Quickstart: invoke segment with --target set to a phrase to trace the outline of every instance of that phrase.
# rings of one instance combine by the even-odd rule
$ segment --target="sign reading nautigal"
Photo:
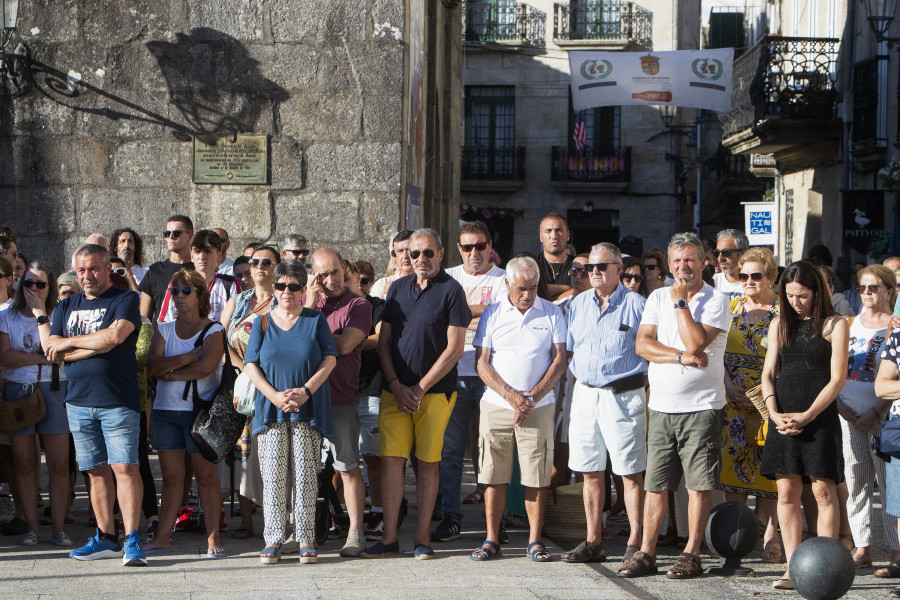
[[[733,57],[733,48],[724,49],[651,52],[595,52],[585,51],[569,52],[573,104],[575,111],[601,106],[634,105],[666,105],[707,109],[722,112],[730,111]]]

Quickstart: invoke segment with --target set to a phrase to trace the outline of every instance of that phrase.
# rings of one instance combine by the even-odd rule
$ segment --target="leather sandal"
[[[640,550],[640,545],[627,545],[623,557],[623,566],[627,565],[633,558],[634,554]]]
[[[886,567],[877,569],[873,574],[877,577],[882,578],[900,578],[900,560],[889,563]]]
[[[600,563],[605,562],[606,558],[605,552],[601,544],[597,544],[587,541],[583,541],[571,551],[562,554],[561,558],[564,562],[573,563]]]
[[[777,539],[773,539],[764,545],[764,550],[761,558],[762,562],[770,564],[777,564],[783,562],[783,554],[779,543]]]
[[[688,553],[681,553],[674,564],[667,573],[666,577],[672,579],[688,579],[697,577],[703,573],[702,562],[700,556],[695,555]]]
[[[618,570],[617,575],[624,578],[633,578],[651,575],[655,575],[659,572],[656,563],[656,557],[641,551],[636,551],[630,562],[624,565]]]

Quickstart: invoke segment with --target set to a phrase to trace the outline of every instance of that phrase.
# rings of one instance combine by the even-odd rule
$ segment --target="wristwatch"
[[[47,315],[37,316],[36,321],[38,326],[45,324],[50,322],[50,319],[46,316]]]
[[[535,401],[533,396],[526,396],[526,400],[530,403],[534,403],[534,401]]]
[[[674,303],[673,308],[676,309],[683,309],[688,308],[688,304],[686,300],[684,299],[679,299],[678,301]]]

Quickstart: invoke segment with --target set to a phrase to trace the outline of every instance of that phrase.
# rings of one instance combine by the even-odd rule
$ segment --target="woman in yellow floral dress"
[[[740,276],[743,288],[743,297],[731,301],[731,319],[725,355],[726,418],[723,430],[723,439],[720,487],[726,493],[726,500],[745,504],[748,496],[756,496],[757,516],[765,526],[763,561],[768,562],[781,562],[781,551],[777,536],[777,517],[776,513],[777,489],[774,481],[760,475],[759,470],[765,435],[761,416],[744,392],[759,384],[765,357],[769,324],[779,313],[777,296],[773,290],[777,275],[777,265],[771,252],[762,248],[752,248],[744,253],[739,262]]]

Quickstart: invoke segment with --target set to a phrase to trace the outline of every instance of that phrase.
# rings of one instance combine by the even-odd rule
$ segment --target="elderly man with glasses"
[[[308,245],[308,241],[305,236],[298,234],[291,234],[286,236],[282,244],[281,257],[283,261],[292,260],[296,260],[302,264],[305,264],[310,252]]]
[[[164,301],[172,276],[182,268],[191,270],[195,267],[191,261],[190,246],[194,231],[193,223],[190,218],[184,215],[173,215],[168,218],[163,235],[169,255],[168,259],[152,264],[140,283],[138,289],[141,293],[140,304],[141,315],[150,319],[155,322],[163,308]]]
[[[393,273],[385,277],[379,279],[371,286],[370,295],[382,299],[386,299],[388,290],[392,283],[401,277],[409,275],[413,273],[413,266],[409,254],[410,239],[413,234],[411,230],[402,230],[395,234],[392,238],[389,244],[390,262],[394,269]]]

